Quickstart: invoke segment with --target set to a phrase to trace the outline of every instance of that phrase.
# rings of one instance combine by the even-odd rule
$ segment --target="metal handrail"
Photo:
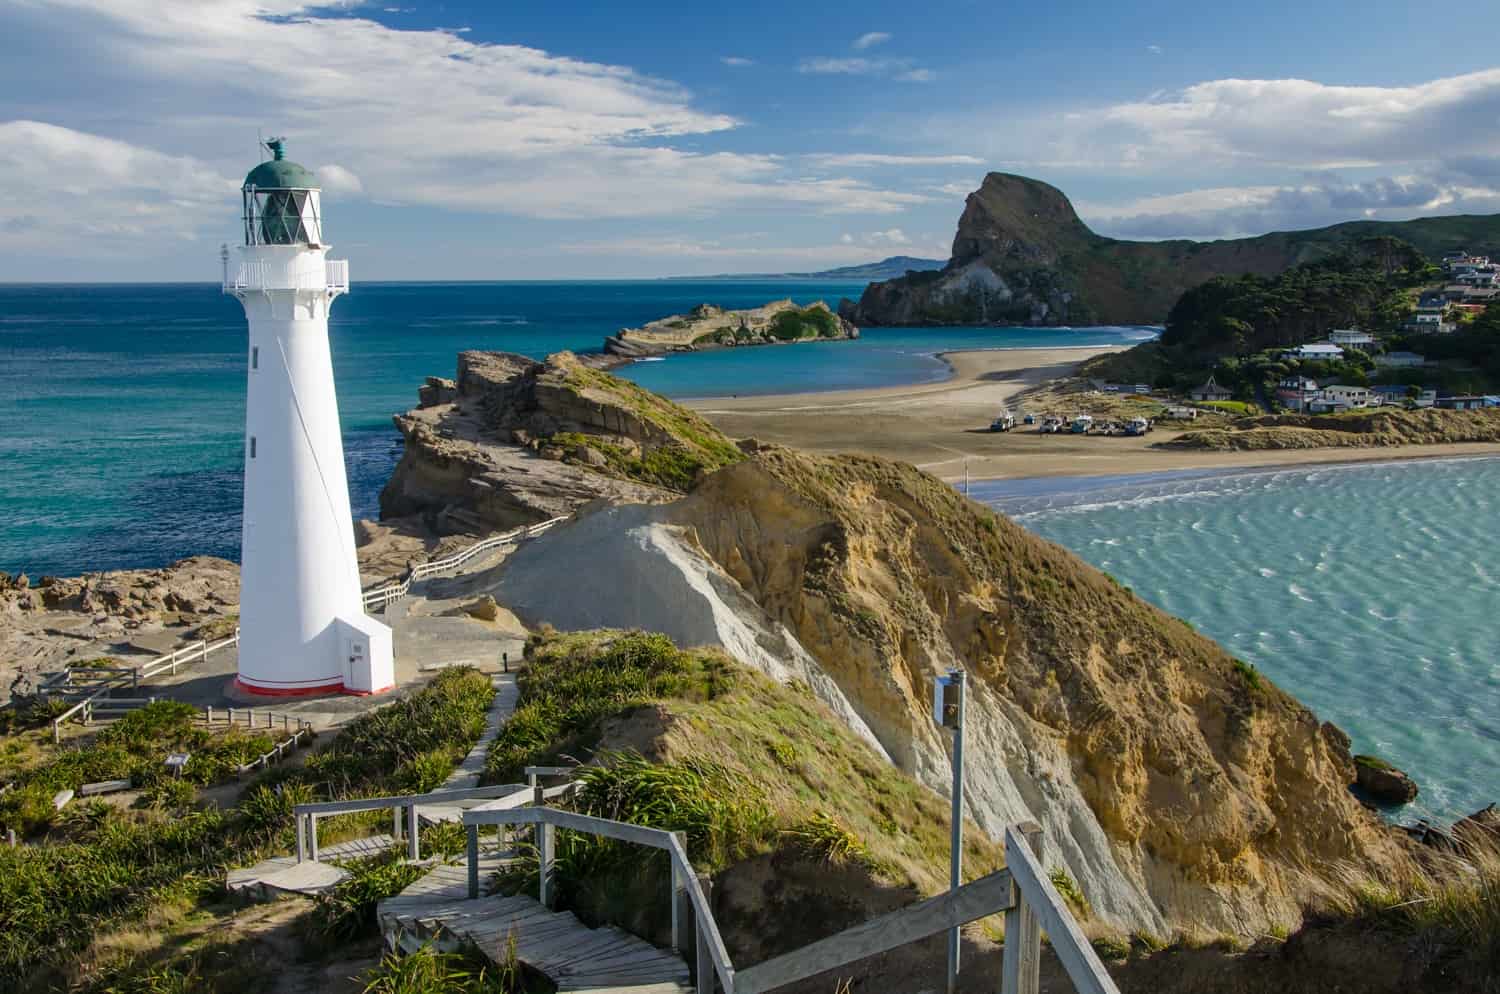
[[[413,566],[401,581],[362,593],[363,605],[367,611],[380,608],[407,595],[412,582],[462,565],[478,555],[512,542],[538,534],[565,520],[567,516],[560,516],[539,523],[522,527],[484,539],[459,552],[444,558]]]

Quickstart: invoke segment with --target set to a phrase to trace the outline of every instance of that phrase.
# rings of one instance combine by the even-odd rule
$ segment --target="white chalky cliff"
[[[374,693],[389,689],[394,683],[391,629],[364,614],[328,335],[328,315],[334,298],[348,291],[348,262],[325,259],[318,181],[308,169],[284,159],[281,140],[266,142],[274,157],[250,171],[243,186],[244,240],[235,262],[225,256],[224,291],[241,300],[249,325],[238,686],[256,694]]]

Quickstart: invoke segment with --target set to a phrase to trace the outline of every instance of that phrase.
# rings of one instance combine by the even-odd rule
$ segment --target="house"
[[[1461,299],[1461,303],[1476,303],[1489,304],[1500,294],[1500,290],[1493,287],[1486,288],[1467,288]]]
[[[1289,350],[1283,351],[1282,358],[1293,359],[1304,361],[1329,361],[1342,359],[1345,351],[1339,346],[1327,343],[1311,343]]]
[[[1411,385],[1381,385],[1372,388],[1372,394],[1382,404],[1394,406],[1405,406],[1409,404],[1418,407],[1433,407],[1436,401],[1436,390],[1419,389],[1416,398],[1410,397]]]
[[[1315,381],[1307,377],[1294,376],[1283,379],[1279,384],[1276,393],[1277,399],[1282,406],[1295,412],[1306,412],[1311,400],[1318,395],[1319,389]]]
[[[1375,338],[1367,333],[1353,329],[1337,329],[1329,332],[1327,340],[1330,344],[1336,345],[1346,349],[1353,348],[1368,352],[1372,351],[1377,342]]]
[[[1500,406],[1500,398],[1492,396],[1470,395],[1456,395],[1436,398],[1436,406],[1441,409],[1450,410],[1473,410]]]
[[[1232,392],[1217,384],[1212,374],[1203,385],[1191,391],[1189,396],[1192,400],[1202,402],[1211,402],[1231,400]]]
[[[1370,407],[1373,396],[1369,388],[1360,386],[1337,384],[1325,386],[1320,393],[1320,397],[1336,407],[1347,409]]]
[[[1408,351],[1397,351],[1379,355],[1374,358],[1374,362],[1377,367],[1388,368],[1399,368],[1420,367],[1425,364],[1425,359],[1422,355]]]

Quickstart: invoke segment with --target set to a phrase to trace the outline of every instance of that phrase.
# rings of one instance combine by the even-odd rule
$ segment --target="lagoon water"
[[[67,575],[94,569],[157,566],[194,553],[238,557],[246,330],[240,305],[212,284],[0,287],[0,570]],[[391,415],[414,405],[418,385],[429,375],[453,376],[457,351],[470,348],[511,350],[538,357],[560,350],[597,351],[607,334],[707,302],[740,309],[788,296],[802,303],[859,295],[864,283],[744,281],[644,281],[556,283],[359,284],[333,307],[330,333],[355,515],[376,517],[379,492],[400,453]],[[934,353],[955,348],[1084,345],[1140,341],[1154,334],[1144,329],[873,329],[859,340],[686,355],[624,367],[620,372],[652,389],[678,397],[878,386],[942,378],[947,370]]]
[[[1458,817],[1500,798],[1500,566],[1492,544],[1500,529],[1500,458],[1476,458],[1224,473],[1182,473],[1130,478],[993,482],[974,485],[972,494],[1040,534],[1076,552],[1148,600],[1192,623],[1352,735],[1355,751],[1375,753],[1416,775],[1422,795],[1402,816]]]

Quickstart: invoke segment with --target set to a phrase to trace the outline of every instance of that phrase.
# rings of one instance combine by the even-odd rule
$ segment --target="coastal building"
[[[1377,367],[1388,368],[1401,368],[1420,367],[1425,364],[1425,359],[1422,355],[1408,351],[1396,351],[1376,356],[1373,361]]]
[[[1310,343],[1282,352],[1282,358],[1295,359],[1302,361],[1329,361],[1342,359],[1345,351],[1339,346],[1327,343]]]
[[[248,324],[238,688],[256,695],[289,695],[334,692],[370,693],[388,690],[394,682],[391,630],[364,613],[328,335],[328,316],[333,300],[349,290],[347,262],[327,260],[319,184],[311,171],[285,159],[280,139],[265,143],[273,157],[251,169],[242,187],[243,239],[235,265],[225,247],[223,291],[242,302]]]
[[[1353,329],[1337,329],[1329,332],[1327,339],[1329,343],[1345,349],[1354,348],[1367,352],[1372,351],[1377,342],[1374,337],[1365,332]]]
[[[1279,384],[1276,393],[1277,398],[1281,405],[1289,410],[1300,413],[1308,410],[1309,402],[1319,394],[1317,382],[1307,377],[1294,376],[1283,379]]]
[[[1195,401],[1206,402],[1226,401],[1232,398],[1232,392],[1217,384],[1214,378],[1211,374],[1209,379],[1202,385],[1190,392],[1190,398]]]
[[[1405,384],[1398,385],[1380,385],[1370,388],[1374,399],[1383,405],[1399,406],[1434,407],[1437,398],[1435,390],[1418,388],[1415,398],[1411,396],[1413,386]]]
[[[1448,410],[1469,410],[1491,408],[1500,406],[1500,397],[1485,395],[1455,395],[1436,398],[1436,408]]]
[[[1339,409],[1356,409],[1371,406],[1372,394],[1370,388],[1354,385],[1334,384],[1325,386],[1320,393],[1320,397],[1329,404]]]

